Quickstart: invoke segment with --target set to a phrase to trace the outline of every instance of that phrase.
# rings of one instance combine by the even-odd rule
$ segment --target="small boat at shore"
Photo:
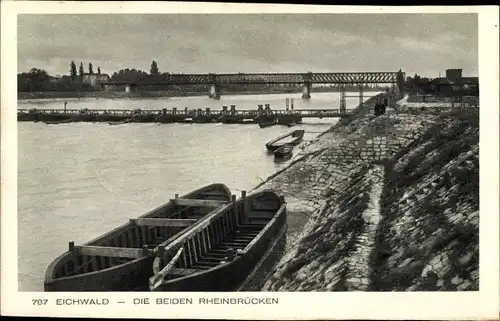
[[[294,122],[290,123],[289,123],[285,126],[289,127],[292,127],[296,125],[296,123]]]
[[[258,124],[260,128],[264,128],[276,125],[278,123],[275,121],[271,121],[267,122],[259,122]]]
[[[285,144],[274,151],[275,158],[283,158],[288,157],[292,155],[293,147],[295,147],[291,144],[287,143]]]
[[[58,124],[71,123],[72,121],[72,119],[62,119],[64,120],[48,121],[41,121],[44,123],[49,125],[50,124]]]
[[[303,138],[305,131],[303,130],[296,130],[278,137],[272,140],[265,145],[268,150],[273,152],[281,147],[285,144],[290,144],[294,146],[300,143],[300,142]]]
[[[283,198],[272,191],[266,190],[248,196],[243,195],[237,202],[234,198],[232,203],[212,213],[202,220],[173,242],[164,247],[159,247],[153,266],[154,274],[149,281],[150,291],[234,291],[242,284],[268,249],[282,233],[286,226],[286,204]]]
[[[46,292],[57,291],[129,291],[133,289],[143,288],[147,289],[148,280],[152,275],[152,265],[158,246],[166,246],[170,244],[184,232],[210,213],[231,201],[231,192],[224,184],[211,184],[180,197],[176,196],[167,203],[99,237],[81,246],[75,246],[73,242],[69,242],[69,250],[58,257],[48,266],[45,277],[44,288]]]

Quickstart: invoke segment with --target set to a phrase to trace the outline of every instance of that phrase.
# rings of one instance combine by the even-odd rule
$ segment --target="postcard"
[[[463,320],[499,318],[498,110],[498,6],[397,7],[158,2],[14,2],[2,2],[1,204],[2,252],[1,261],[2,315],[69,317],[283,319],[428,319]]]

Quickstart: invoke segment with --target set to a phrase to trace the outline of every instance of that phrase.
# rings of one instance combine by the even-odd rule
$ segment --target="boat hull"
[[[260,291],[285,253],[287,239],[286,237],[287,227],[286,223],[282,228],[277,237],[267,250],[267,253],[256,264],[254,268],[250,273],[250,274],[236,291]]]
[[[57,291],[72,292],[80,292],[89,291],[102,292],[139,290],[148,291],[147,286],[149,278],[152,274],[151,266],[154,258],[146,257],[137,260],[103,270],[61,278],[44,282],[44,288],[45,292],[53,292]],[[59,259],[62,261],[74,260],[72,253],[68,253]]]
[[[70,119],[65,119],[65,120],[49,121],[41,121],[44,122],[46,124],[59,124],[70,123],[73,121]]]
[[[264,128],[276,125],[276,122],[265,122],[261,123],[258,123],[260,128]]]
[[[110,122],[107,123],[110,125],[118,125],[127,124],[131,122],[132,121],[128,120],[126,121]]]
[[[265,145],[267,150],[273,152],[280,148],[285,144],[289,144],[294,146],[299,144],[302,140],[305,132],[304,130],[297,130],[290,133],[281,136],[272,140]],[[289,137],[290,136],[294,137],[291,141],[287,141],[279,142]]]
[[[277,149],[274,153],[275,157],[278,158],[283,158],[291,156],[293,151],[293,145],[289,144],[286,144],[281,147]]]
[[[276,158],[283,158],[290,157],[292,154],[291,150],[290,152],[284,153],[275,152],[275,154],[274,154]]]

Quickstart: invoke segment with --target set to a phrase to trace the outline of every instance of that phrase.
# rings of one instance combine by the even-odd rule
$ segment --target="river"
[[[43,291],[44,274],[49,263],[57,256],[67,250],[69,240],[79,244],[86,242],[164,203],[176,193],[181,195],[204,185],[216,182],[225,183],[238,197],[241,190],[249,190],[289,162],[275,163],[273,156],[268,154],[264,146],[267,141],[293,129],[283,126],[275,126],[261,129],[256,125],[222,124],[144,124],[134,123],[111,127],[106,123],[76,123],[53,125],[29,122],[18,122],[18,217],[19,291]],[[204,108],[221,109],[221,105],[236,105],[236,109],[256,109],[258,104],[270,104],[273,109],[284,109],[286,97],[294,97],[294,109],[320,109],[339,108],[339,93],[314,93],[309,101],[301,100],[301,94],[283,94],[224,96],[218,101],[203,97],[189,97],[150,99],[93,99],[67,100],[70,109],[119,109]],[[319,119],[305,119],[304,123],[292,128],[306,130],[304,141],[309,141],[338,120],[329,118]],[[18,101],[18,108],[62,108],[64,100]],[[355,108],[360,100],[356,98],[347,98],[347,108]]]

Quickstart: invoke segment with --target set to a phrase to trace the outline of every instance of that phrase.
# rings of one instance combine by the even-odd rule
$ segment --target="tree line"
[[[91,85],[75,79],[75,77],[70,75],[65,75],[58,79],[49,75],[44,69],[32,68],[29,72],[25,72],[17,74],[18,91],[22,92],[25,91],[88,91],[96,90]]]
[[[82,61],[77,68],[75,61],[71,61],[68,75],[64,75],[59,78],[49,75],[45,69],[33,68],[28,72],[17,73],[18,91],[84,91],[97,90],[101,88],[95,88],[90,84],[84,82],[84,75],[101,74],[101,69],[99,65],[95,73],[93,64],[89,61],[87,72],[86,72]],[[159,71],[158,65],[156,61],[152,61],[149,75],[146,71],[126,68],[113,73],[110,78],[115,81],[125,81],[150,80],[147,78],[154,78],[161,81],[162,76]],[[167,73],[163,75],[164,79]]]
[[[77,69],[76,65],[74,61],[71,61],[70,66],[70,75],[72,79],[72,80],[76,80],[77,74]],[[78,76],[83,77],[85,74],[83,63],[81,61],[78,72]],[[94,74],[92,62],[89,62],[88,69],[88,74]],[[101,70],[99,66],[98,66],[97,70],[97,74],[101,74]]]
[[[436,86],[432,82],[433,79],[425,77],[422,77],[416,74],[412,77],[408,76],[405,81],[405,91],[411,94],[434,94],[437,90]]]
[[[453,92],[458,95],[466,95],[475,96],[479,94],[479,90],[478,86],[464,87],[458,89],[446,90],[447,94],[444,93],[443,89],[445,84],[446,87],[446,83],[441,83],[441,79],[437,78],[432,78],[422,77],[416,74],[412,77],[408,77],[405,81],[405,91],[411,95],[417,95],[415,94],[434,96],[447,95]]]

